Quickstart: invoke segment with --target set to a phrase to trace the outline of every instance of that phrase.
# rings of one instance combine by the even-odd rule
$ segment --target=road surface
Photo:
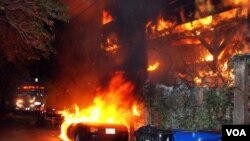
[[[36,124],[36,117],[35,115],[27,114],[16,114],[11,113],[4,115],[0,116],[0,140],[3,141],[62,141],[59,139],[60,129],[57,127],[52,126],[38,127]]]

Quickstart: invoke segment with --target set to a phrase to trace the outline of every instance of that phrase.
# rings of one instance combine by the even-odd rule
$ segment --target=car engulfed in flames
[[[127,140],[130,131],[132,125],[132,129],[135,129],[144,124],[142,120],[141,125],[136,125],[141,122],[135,120],[143,119],[142,116],[143,105],[136,101],[133,96],[133,92],[134,86],[131,82],[125,80],[122,72],[117,72],[111,80],[107,88],[103,90],[98,90],[96,96],[93,100],[92,104],[87,106],[88,107],[80,108],[79,106],[75,105],[73,109],[64,110],[60,112],[64,118],[64,120],[61,126],[61,131],[60,138],[65,141],[72,140],[89,140],[99,138],[103,141],[111,141],[116,140],[121,137],[118,141]]]

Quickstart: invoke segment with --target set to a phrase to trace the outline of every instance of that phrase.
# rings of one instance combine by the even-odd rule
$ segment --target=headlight
[[[36,102],[35,100],[34,105],[38,106],[42,104],[41,102],[37,101]]]
[[[35,101],[35,97],[34,97],[28,101],[31,103],[34,103]]]
[[[23,101],[24,103],[23,99],[17,99],[16,104],[16,106],[20,108],[21,107],[23,107]]]
[[[17,101],[16,106],[18,107],[22,107],[23,105],[23,103],[18,103]]]
[[[23,99],[17,99],[16,103],[23,103],[24,102]]]

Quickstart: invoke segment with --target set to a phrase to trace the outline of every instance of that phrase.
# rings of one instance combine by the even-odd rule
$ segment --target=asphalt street
[[[0,141],[61,141],[59,138],[60,131],[59,127],[51,126],[53,125],[41,126],[37,126],[36,117],[37,119],[36,115],[30,114],[16,114],[11,113],[4,115],[0,116]]]

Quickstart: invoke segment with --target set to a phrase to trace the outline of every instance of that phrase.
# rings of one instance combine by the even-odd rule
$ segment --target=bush
[[[201,87],[190,87],[182,84],[174,87],[169,87],[162,85],[147,85],[145,88],[144,99],[146,104],[145,104],[149,112],[149,122],[161,128],[177,128],[187,130],[219,130],[222,124],[232,123],[232,103],[228,95],[229,95],[230,90],[226,88],[217,89],[213,89]]]

